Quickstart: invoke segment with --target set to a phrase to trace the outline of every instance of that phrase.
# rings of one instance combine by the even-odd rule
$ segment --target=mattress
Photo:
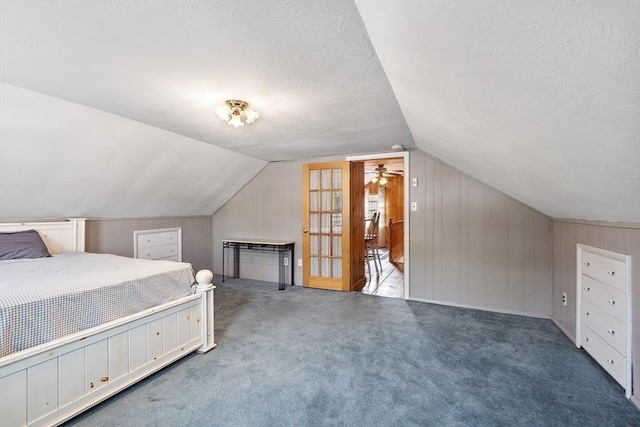
[[[96,254],[81,252],[67,252],[44,258],[0,261],[0,357],[38,345],[178,299],[192,293],[191,286],[194,282],[194,273],[189,263],[135,259],[106,254]]]

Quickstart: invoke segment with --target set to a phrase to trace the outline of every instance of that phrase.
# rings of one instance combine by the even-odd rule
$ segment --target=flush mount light
[[[215,111],[219,118],[225,121],[230,125],[237,127],[243,126],[245,122],[250,124],[256,121],[259,117],[259,113],[251,108],[247,102],[240,100],[227,100],[224,106],[218,107]]]

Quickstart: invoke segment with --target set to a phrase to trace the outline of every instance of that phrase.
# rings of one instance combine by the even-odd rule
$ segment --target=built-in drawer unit
[[[581,344],[606,371],[619,383],[624,384],[625,380],[625,358],[610,346],[602,340],[600,336],[583,323],[582,328],[582,340]]]
[[[182,261],[182,243],[181,228],[172,228],[149,230],[144,230],[134,231],[134,257],[137,258],[159,260]]]
[[[631,308],[631,286],[630,282],[631,258],[626,255],[578,244],[577,249],[577,296],[576,345],[583,348],[619,383],[624,387],[626,397],[630,399],[632,386],[631,377],[631,339],[632,335]]]

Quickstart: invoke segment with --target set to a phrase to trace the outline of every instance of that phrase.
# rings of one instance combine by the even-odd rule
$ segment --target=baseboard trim
[[[523,312],[519,311],[494,308],[478,306],[466,304],[462,304],[456,303],[437,300],[424,299],[420,298],[410,297],[406,299],[409,300],[440,305],[479,310],[499,313],[529,317],[548,319],[550,318],[550,316],[536,313]]]
[[[640,399],[638,396],[634,395],[632,395],[630,399],[630,400],[640,411]]]
[[[574,335],[567,330],[557,319],[552,316],[550,318],[555,325],[569,338],[574,342],[574,345],[576,343],[576,339]]]

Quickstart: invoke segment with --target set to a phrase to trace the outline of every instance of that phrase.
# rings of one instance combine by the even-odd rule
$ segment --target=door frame
[[[391,158],[403,158],[404,182],[404,210],[403,214],[404,228],[404,268],[403,299],[409,299],[410,253],[410,242],[409,223],[410,205],[409,198],[410,178],[409,155],[408,151],[392,152],[363,155],[346,156],[345,160],[350,161],[360,161]]]

